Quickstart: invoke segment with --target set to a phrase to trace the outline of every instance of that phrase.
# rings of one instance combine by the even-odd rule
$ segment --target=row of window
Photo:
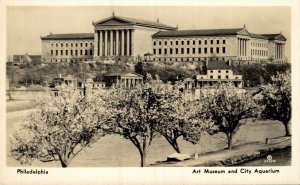
[[[268,55],[268,51],[263,50],[259,50],[251,49],[251,55],[262,56],[267,56]]]
[[[158,54],[161,55],[161,54],[165,55],[170,54],[170,55],[175,54],[202,54],[202,48],[198,48],[198,50],[195,48],[168,48],[170,49],[164,48],[165,49],[158,48],[160,49],[153,49],[153,53],[154,55]],[[213,48],[215,47],[205,48],[207,47],[203,48],[203,54],[208,54],[208,50],[209,50],[209,54],[213,54],[226,53],[226,47],[219,47]],[[172,49],[175,49],[175,53],[173,53],[174,50]],[[158,52],[158,53],[155,52],[159,51]]]
[[[53,64],[55,62],[56,63],[60,62],[64,62],[79,61],[87,61],[91,59],[52,59],[50,60]]]
[[[210,73],[213,73],[215,71],[211,70],[210,69]],[[221,73],[221,70],[218,70],[218,73]],[[229,73],[228,69],[227,71],[226,69],[226,73]]]
[[[55,46],[58,47],[59,47],[60,44],[60,47],[65,47],[63,46],[68,47],[69,47],[70,44],[71,47],[75,46],[76,47],[80,46],[81,47],[85,46],[86,47],[91,46],[92,48],[93,43],[84,43],[80,42],[82,43],[62,43],[58,44],[60,43],[55,43]],[[51,47],[54,47],[54,43],[51,43]]]
[[[267,47],[267,44],[265,43],[255,42],[251,42],[251,46],[258,47]]]
[[[54,55],[54,50],[49,51],[51,52],[51,56],[55,56],[53,55],[58,56],[60,53],[60,56],[64,56],[64,55],[66,56],[71,55],[71,56],[75,55],[76,56],[81,55],[82,57],[84,51],[84,55],[93,55],[93,50],[91,49],[89,50],[55,50],[55,54]]]
[[[202,43],[202,41],[201,40],[195,41],[197,40],[188,40],[186,41],[154,41],[153,44],[154,45],[156,45],[157,43],[158,42],[158,46],[159,45],[163,45],[161,44],[164,43],[164,45],[168,45],[168,43],[171,45],[173,45],[174,42],[176,46],[177,45],[180,43],[182,44],[180,45],[185,45],[186,42],[186,45],[191,45],[189,44],[196,45],[197,42],[200,46]],[[226,40],[210,40],[210,44],[215,44],[213,43],[219,44],[221,43],[226,44]],[[208,44],[208,40],[204,40],[204,44],[206,45]]]
[[[202,61],[206,61],[206,60],[211,58],[208,57],[207,59],[206,57],[200,58],[194,58],[184,57],[176,58],[178,57],[170,58],[162,57],[164,58],[156,58],[152,59],[155,61],[164,62],[170,61],[171,62],[187,62]],[[222,60],[224,61],[226,59],[223,57],[219,57],[221,58],[214,58],[218,61],[219,60],[223,61]]]

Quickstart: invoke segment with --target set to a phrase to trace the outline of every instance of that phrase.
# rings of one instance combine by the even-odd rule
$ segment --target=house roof
[[[76,33],[60,34],[54,34],[50,33],[50,34],[40,38],[42,39],[40,40],[65,40],[82,39],[94,39],[94,33]]]
[[[245,28],[233,28],[231,29],[214,29],[196,30],[186,30],[168,31],[161,31],[152,35],[153,38],[164,37],[180,37],[199,36],[212,36],[231,35],[236,35]]]
[[[231,65],[230,67],[225,61],[209,61],[208,64],[207,69],[210,70],[214,70],[221,69],[219,70],[226,69],[231,69]]]
[[[266,37],[260,34],[251,33],[251,37],[253,38],[264,39],[268,39],[268,37]]]
[[[270,40],[279,40],[286,41],[287,39],[280,33],[278,34],[260,34],[262,35]]]
[[[104,26],[117,26],[121,24],[128,24],[140,26],[147,27],[163,29],[170,30],[177,30],[177,28],[164,24],[158,22],[143,20],[139,19],[131,18],[126,17],[118,16],[113,15],[113,16],[101,20],[94,23],[92,24],[95,26],[103,25]]]
[[[135,73],[129,72],[126,73],[126,72],[122,73],[111,73],[107,75],[105,75],[106,77],[119,76],[125,76],[123,77],[128,76],[134,76],[143,78],[143,75]]]

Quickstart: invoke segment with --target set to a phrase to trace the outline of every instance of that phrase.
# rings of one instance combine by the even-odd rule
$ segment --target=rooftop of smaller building
[[[50,34],[40,38],[42,39],[40,40],[66,40],[83,39],[94,39],[94,34],[92,33],[75,33],[59,34],[54,34],[50,33]]]
[[[143,75],[137,73],[127,72],[122,72],[124,73],[121,72],[119,73],[112,73],[105,75],[106,77],[119,76],[130,76],[143,77]]]
[[[222,70],[222,69],[224,70],[231,69],[231,66],[229,65],[224,61],[209,61],[207,67],[208,70]]]

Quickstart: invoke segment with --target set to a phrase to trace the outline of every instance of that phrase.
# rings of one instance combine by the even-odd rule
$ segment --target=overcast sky
[[[159,22],[173,26],[178,25],[179,29],[203,29],[226,28],[240,28],[245,24],[248,31],[255,33],[277,33],[282,32],[288,40],[286,48],[287,52],[287,57],[290,58],[291,22],[290,7],[205,7],[201,6],[195,7],[180,7],[176,6],[164,7],[151,7],[115,6],[99,7],[95,6],[91,7],[50,7],[10,6],[7,10],[7,55],[20,54],[41,54],[41,43],[40,36],[44,36],[50,33],[93,33],[92,20],[97,21],[108,17],[112,15],[113,9],[116,16],[120,16],[155,21],[159,18]]]

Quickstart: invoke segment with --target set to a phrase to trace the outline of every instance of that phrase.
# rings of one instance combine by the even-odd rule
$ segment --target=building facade
[[[117,16],[113,14],[111,17],[101,20],[97,22],[93,23],[94,27],[94,41],[95,45],[94,50],[94,60],[112,59],[121,58],[128,58],[137,59],[137,57],[143,57],[145,53],[151,52],[152,48],[152,41],[151,36],[156,33],[160,31],[171,30],[176,30],[177,28],[162,24],[158,22],[160,21],[154,22]]]
[[[87,61],[93,59],[94,37],[93,33],[86,33],[64,34],[54,34],[50,33],[48,36],[41,37],[42,43],[42,61],[46,63],[60,63],[76,61]]]
[[[285,47],[286,38],[281,34],[255,34],[248,32],[245,26],[243,28],[229,29],[194,30],[160,31],[152,36],[153,42],[153,61],[170,61],[174,62],[179,61],[183,62],[190,61],[223,60],[244,61],[254,61],[265,62],[269,61],[282,62],[286,62]]]
[[[238,75],[234,74],[231,67],[231,63],[227,63],[224,61],[207,61],[203,68],[204,68],[203,73],[198,75],[194,76],[194,78],[188,78],[184,79],[185,87],[185,97],[188,101],[189,100],[199,99],[202,95],[208,91],[214,90],[221,83],[232,83],[236,88],[241,89],[245,86],[244,85],[242,75]]]
[[[94,33],[62,34],[50,34],[41,38],[42,42],[42,58],[43,62],[50,62],[54,63],[76,61],[94,61],[125,60],[129,59],[134,60],[140,60],[144,58],[149,61],[155,61],[159,62],[164,61],[179,62],[215,60],[250,61],[265,62],[270,61],[279,63],[288,61],[285,55],[285,47],[286,39],[281,33],[277,34],[258,34],[250,33],[245,26],[243,28],[225,29],[193,30],[177,30],[177,28],[160,23],[158,20],[155,22],[117,16],[113,15],[105,19],[93,23]]]
[[[130,73],[112,73],[104,76],[104,81],[107,87],[111,87],[114,84],[118,85],[116,86],[120,86],[123,88],[129,89],[134,87],[138,84],[141,84],[143,81],[143,75],[137,74],[138,73],[134,73],[128,72]]]

